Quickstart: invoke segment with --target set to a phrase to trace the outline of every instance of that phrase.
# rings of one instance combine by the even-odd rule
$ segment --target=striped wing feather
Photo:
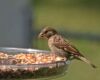
[[[76,47],[72,45],[61,36],[59,35],[58,35],[55,37],[54,44],[57,48],[62,49],[67,52],[71,53],[71,54],[79,56],[77,55],[82,56],[84,55],[80,54],[80,52],[75,48]]]

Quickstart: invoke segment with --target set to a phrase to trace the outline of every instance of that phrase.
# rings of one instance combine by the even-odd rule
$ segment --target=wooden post
[[[0,0],[0,47],[21,47],[26,48],[31,47],[32,41],[31,43],[32,39],[31,33],[32,31],[32,8],[30,4],[29,5],[29,0]]]

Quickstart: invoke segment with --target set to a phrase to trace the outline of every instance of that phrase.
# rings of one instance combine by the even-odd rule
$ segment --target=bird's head
[[[48,39],[52,36],[58,33],[57,32],[55,29],[54,29],[50,27],[47,27],[43,28],[39,35],[39,38],[47,38]]]

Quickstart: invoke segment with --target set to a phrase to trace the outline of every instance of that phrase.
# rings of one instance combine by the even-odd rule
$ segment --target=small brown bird
[[[60,36],[56,30],[50,27],[46,27],[40,32],[39,37],[40,38],[44,38],[48,40],[48,45],[52,52],[57,54],[61,56],[64,56],[70,59],[78,59],[85,62],[90,65],[94,68],[95,68],[97,67],[93,64],[81,54],[78,50],[79,49],[75,49],[77,48],[71,44],[66,40],[65,41],[65,37],[64,39],[61,35]]]

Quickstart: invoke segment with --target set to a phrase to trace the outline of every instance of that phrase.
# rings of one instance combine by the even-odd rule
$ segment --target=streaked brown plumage
[[[83,61],[87,63],[93,67],[94,68],[95,68],[97,67],[93,64],[81,54],[78,50],[79,49],[75,49],[77,48],[71,44],[60,35],[58,33],[56,30],[50,27],[46,27],[40,32],[39,37],[42,38],[46,38],[48,41],[48,45],[52,52],[56,53],[61,56],[66,56],[67,58],[71,58],[72,56],[72,59],[78,59]]]

